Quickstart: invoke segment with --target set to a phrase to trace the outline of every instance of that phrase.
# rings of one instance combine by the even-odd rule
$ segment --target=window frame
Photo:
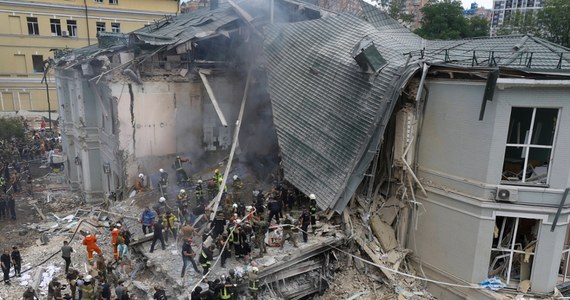
[[[529,254],[523,250],[518,250],[514,249],[517,243],[517,238],[519,223],[520,219],[534,220],[538,229],[536,235],[536,243],[534,247],[534,251],[529,255],[533,258],[529,275],[531,281],[532,279],[534,266],[536,262],[536,255],[539,244],[542,226],[547,220],[547,216],[541,215],[533,215],[510,213],[503,213],[494,214],[494,221],[497,226],[497,217],[503,217],[503,223],[499,229],[499,235],[496,249],[492,243],[490,251],[490,257],[492,257],[493,252],[504,253],[509,254],[508,259],[507,276],[504,282],[507,286],[520,283],[520,277],[518,280],[511,278],[511,273],[513,265],[513,260],[515,253],[522,255]],[[515,219],[515,222],[512,237],[508,248],[501,247],[501,242],[504,237],[506,223],[508,218]],[[488,268],[490,272],[493,266],[493,262],[491,260]],[[503,278],[502,276],[498,275],[498,277]]]
[[[118,5],[119,4],[119,0],[109,0],[109,4],[112,5]]]
[[[45,71],[43,61],[44,61],[43,57],[44,56],[39,54],[35,55],[36,54],[32,55],[32,68],[34,73],[42,73]],[[41,57],[41,62],[38,62],[41,63],[41,70],[37,69],[36,66],[37,62],[38,63],[35,59],[38,57]]]
[[[68,20],[70,19],[66,20],[66,25],[69,37],[77,37],[77,20]],[[69,23],[72,22],[72,24]]]
[[[121,33],[121,26],[120,26],[121,24],[117,22],[112,22],[111,25],[111,32],[114,33]]]
[[[504,180],[501,174],[501,184],[508,185],[520,185],[532,187],[549,187],[552,168],[552,164],[557,137],[560,125],[560,121],[561,107],[524,106],[512,106],[511,109],[509,119],[509,124],[511,124],[513,108],[523,108],[532,109],[532,114],[530,122],[530,126],[528,132],[528,143],[526,140],[522,143],[509,143],[510,129],[507,133],[504,149],[505,149],[505,156],[508,147],[524,148],[521,150],[524,155],[522,170],[522,176],[521,180],[517,181]],[[556,122],[551,145],[532,144],[532,138],[534,135],[536,115],[538,109],[557,109]],[[546,173],[546,183],[534,183],[526,181],[528,179],[527,175],[529,164],[529,157],[532,149],[549,149],[550,153],[548,161],[548,169]],[[504,173],[504,166],[506,157],[503,157],[503,166],[502,170]]]
[[[96,22],[96,31],[97,33],[102,32],[106,32],[106,22],[98,22],[100,21]],[[101,26],[102,25],[104,26]]]
[[[61,21],[60,19],[56,19],[50,18],[50,25],[51,35],[54,36],[62,36],[62,32]],[[55,29],[55,33],[54,31]]]
[[[95,3],[104,3],[104,0],[94,0]]]
[[[38,18],[36,17],[27,17],[26,22],[27,20],[28,34],[29,35],[40,35],[39,30],[39,25]]]

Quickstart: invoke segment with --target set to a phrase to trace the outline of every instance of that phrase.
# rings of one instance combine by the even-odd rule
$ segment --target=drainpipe
[[[566,188],[564,192],[560,203],[556,214],[552,224],[551,229],[550,231],[553,232],[554,231],[558,221],[562,209],[564,205],[569,192],[570,192],[570,187],[568,188]]]
[[[87,31],[88,45],[89,47],[90,43],[90,36],[88,12],[87,0],[84,0],[84,8],[86,24]]]

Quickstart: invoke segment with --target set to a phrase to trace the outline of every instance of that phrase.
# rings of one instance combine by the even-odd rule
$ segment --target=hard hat
[[[233,178],[233,180],[237,180],[238,179],[238,175],[234,175]]]
[[[219,169],[215,169],[214,172],[215,173],[219,173]]]
[[[164,172],[164,169],[160,168],[162,169],[159,169],[159,172],[162,173]]]
[[[185,193],[186,192],[185,189],[181,189],[180,192],[181,193]]]
[[[91,234],[90,231],[86,231],[86,234],[89,235]]]
[[[165,197],[160,197],[159,202],[161,202],[161,203],[166,201]]]
[[[235,203],[231,206],[234,208],[237,208],[238,206],[239,205]]]
[[[309,197],[311,200],[315,200],[316,198],[315,194],[310,194]]]
[[[229,272],[230,276],[234,276],[235,274],[235,270],[234,269],[230,269]]]
[[[202,180],[198,180],[198,183],[201,184],[202,182]]]
[[[181,156],[176,156],[177,159],[181,158],[179,157]]]
[[[256,273],[259,271],[257,267],[253,267],[252,270],[255,274]]]
[[[88,275],[84,277],[84,282],[88,283],[91,282],[92,278],[92,276],[90,275]]]
[[[116,226],[117,227],[121,227],[122,226],[121,223],[117,223]]]
[[[141,178],[145,177],[144,176],[144,174],[143,173],[139,173],[138,177]]]

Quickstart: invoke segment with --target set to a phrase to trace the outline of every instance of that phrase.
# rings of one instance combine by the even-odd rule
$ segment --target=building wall
[[[494,0],[493,5],[493,11],[491,21],[491,36],[495,35],[497,29],[508,19],[510,15],[516,12],[519,12],[523,14],[529,13],[533,13],[545,6],[544,5],[545,0],[528,0],[524,1],[518,0]]]
[[[569,102],[567,98],[568,87],[548,87],[538,84],[532,86],[508,84],[499,80],[493,101],[488,100],[483,121],[478,120],[485,84],[464,81],[434,80],[428,82],[429,96],[418,148],[418,174],[428,190],[428,196],[417,195],[427,212],[419,217],[417,230],[412,229],[411,247],[424,263],[440,273],[449,273],[449,277],[470,283],[480,282],[487,277],[496,216],[516,217],[540,220],[536,256],[532,269],[532,291],[538,293],[551,293],[555,285],[570,209],[570,205],[565,204],[554,232],[549,232],[564,190],[569,185],[570,171],[567,165],[569,160],[570,136],[563,132],[570,124]],[[501,178],[511,111],[512,107],[560,108],[549,179],[548,186],[524,186],[501,183]],[[508,188],[515,196],[511,202],[498,202],[494,200],[498,188]]]
[[[86,0],[88,17],[86,19],[84,1],[78,0],[1,0],[0,5],[0,87],[2,94],[0,100],[0,112],[13,112],[18,110],[47,111],[48,109],[45,85],[40,83],[43,76],[43,70],[38,62],[54,56],[50,49],[79,48],[96,43],[97,23],[105,23],[106,31],[112,31],[112,23],[120,24],[120,32],[129,32],[144,26],[167,15],[177,14],[178,2],[171,0],[118,0],[118,4],[110,4],[110,0],[101,0],[101,4],[93,0]],[[77,27],[76,36],[63,37],[63,32],[52,34],[50,19],[60,20],[61,31],[68,31],[68,21],[75,22]],[[49,75],[51,110],[56,112],[58,107],[57,98],[53,75]],[[36,18],[38,34],[30,34],[28,27],[28,18]],[[37,62],[34,66],[34,55]]]

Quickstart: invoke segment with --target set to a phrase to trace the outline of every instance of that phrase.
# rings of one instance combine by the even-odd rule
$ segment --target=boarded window
[[[31,99],[30,93],[20,93],[18,94],[19,100],[19,106],[20,110],[32,110]]]
[[[2,101],[1,105],[2,111],[15,111],[15,107],[13,99],[13,93],[9,92],[7,93],[2,93]]]
[[[19,16],[9,16],[10,29],[10,33],[15,34],[22,34],[22,30]]]

